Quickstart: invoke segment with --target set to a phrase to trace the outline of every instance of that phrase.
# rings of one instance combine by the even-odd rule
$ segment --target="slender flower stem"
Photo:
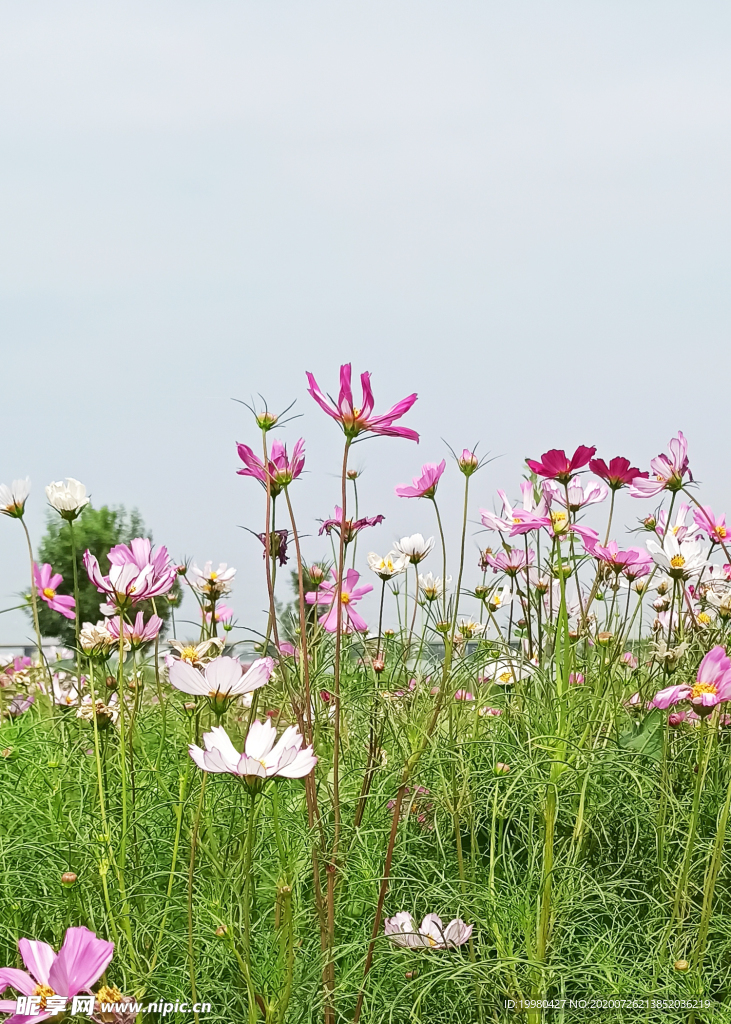
[[[34,564],[34,559],[30,535],[25,520],[21,517],[20,521],[25,533],[27,543],[30,562],[31,600],[33,619],[40,663],[45,664],[48,676],[49,690],[48,696],[51,707],[54,705],[54,700],[52,674],[44,655],[38,616],[37,590],[35,582]]]
[[[75,604],[75,615],[74,619],[77,675],[77,700],[80,708],[82,699],[81,692],[81,649],[79,640],[80,628],[80,617],[77,556],[76,541],[74,529],[73,520],[67,520],[69,528],[71,541],[73,574],[73,585]]]
[[[257,1017],[256,1005],[251,974],[252,954],[251,912],[253,894],[253,854],[256,810],[257,806],[256,797],[256,791],[252,789],[250,793],[250,802],[245,851],[244,876],[245,881],[243,905],[244,945],[244,957],[247,968],[247,983],[249,990],[249,1024],[254,1024]]]
[[[447,554],[445,538],[440,514],[436,498],[432,497],[432,501],[434,506],[442,548],[442,560],[443,564],[442,571],[442,576],[443,592],[442,596],[443,620],[446,621],[447,615],[447,580],[446,576],[447,568]]]
[[[718,821],[716,834],[709,863],[707,870],[703,890],[704,894],[697,940],[692,962],[693,971],[701,971],[713,909],[715,888],[722,862],[725,838],[731,806],[731,776],[728,783],[725,800]]]
[[[603,546],[606,547],[608,543],[612,522],[614,509],[615,505],[616,489],[612,487],[611,492],[610,506],[608,519],[606,532]]]
[[[201,788],[191,835],[187,891],[188,956],[189,962],[189,976],[191,992],[191,997],[194,1003],[197,1001],[196,974],[193,910],[193,887],[196,851],[200,821],[204,802],[208,773],[204,771],[201,783]],[[195,1013],[196,1023],[197,1024],[199,1014]]]

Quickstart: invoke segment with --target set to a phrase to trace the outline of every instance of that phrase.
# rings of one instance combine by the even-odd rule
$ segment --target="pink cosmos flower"
[[[454,695],[454,699],[461,701],[475,701],[475,696],[471,692],[463,689],[458,689]]]
[[[416,497],[434,498],[438,483],[446,467],[446,462],[444,458],[439,464],[429,463],[422,465],[421,477],[413,477],[412,486],[402,485],[396,487],[395,492],[397,496],[409,498]]]
[[[230,622],[234,615],[234,609],[228,606],[224,603],[216,604],[215,613],[215,622],[227,623]],[[210,623],[211,615],[210,610],[203,613],[204,622]]]
[[[347,633],[352,631],[365,632],[369,627],[352,606],[374,589],[371,585],[356,587],[361,574],[353,569],[348,569],[342,581],[340,610],[336,609],[337,593],[337,572],[332,568],[331,573],[334,580],[322,583],[316,592],[308,592],[305,596],[306,603],[330,605],[329,609],[319,620],[327,632],[337,632],[338,615],[341,616],[341,624],[343,631]]]
[[[125,544],[117,545],[110,550],[108,557],[111,565],[123,566],[127,564],[135,565],[138,569],[143,570],[149,565],[152,570],[152,584],[155,589],[154,597],[170,589],[176,578],[176,567],[171,565],[171,561],[166,547],[161,545],[153,550],[149,538],[136,538],[131,541],[129,546]],[[165,589],[158,589],[161,585]]]
[[[580,672],[571,672],[569,675],[569,685],[583,685],[585,681],[584,675]]]
[[[370,383],[370,372],[361,373],[362,403],[359,408],[354,407],[351,383],[351,364],[343,364],[340,369],[340,390],[337,403],[327,398],[320,389],[312,373],[306,373],[309,385],[308,392],[328,415],[340,423],[346,437],[353,438],[365,432],[414,440],[418,443],[419,434],[410,428],[393,426],[394,421],[402,417],[413,405],[418,397],[415,393],[401,400],[386,413],[378,416],[373,415],[374,400]]]
[[[595,558],[609,566],[616,573],[622,572],[629,568],[631,570],[638,565],[642,566],[645,574],[653,563],[651,556],[645,550],[631,548],[627,550],[619,549],[617,543],[612,540],[605,546],[598,543],[590,544],[586,542],[586,547]]]
[[[51,609],[58,612],[68,619],[74,620],[75,616],[75,597],[57,594],[58,587],[64,578],[59,574],[53,574],[51,565],[46,563],[40,566],[34,563],[33,570],[36,589],[38,596],[42,598]]]
[[[495,572],[501,571],[512,577],[516,576],[534,562],[535,556],[534,550],[530,548],[526,559],[526,552],[518,548],[512,548],[509,552],[499,551],[494,554],[488,554],[485,559],[488,564],[493,568]]]
[[[669,527],[671,531],[675,536],[676,540],[680,543],[687,539],[701,539],[696,536],[700,531],[698,526],[693,523],[689,525],[687,523],[687,517],[690,510],[690,504],[684,503],[678,507],[675,517],[675,522]],[[656,530],[660,537],[664,537],[668,527],[668,515],[665,509],[662,509],[657,517]]]
[[[673,728],[678,727],[682,722],[686,720],[687,714],[684,710],[679,712],[673,712],[668,715],[668,725]]]
[[[91,986],[105,971],[113,956],[114,944],[101,939],[85,927],[68,927],[58,955],[48,943],[22,938],[18,941],[19,952],[28,971],[10,967],[0,969],[0,993],[10,986],[25,996],[40,997],[40,1012],[29,1015],[14,1013],[16,1000],[0,1000],[0,1010],[12,1013],[3,1024],[33,1024],[57,1015],[58,1009],[47,1008],[47,1001],[59,996],[65,1003],[81,992],[89,992]]]
[[[579,477],[573,477],[568,484],[568,507],[572,512],[576,512],[588,505],[604,501],[608,495],[609,490],[606,484],[601,484],[595,481],[590,481],[585,489]],[[553,480],[546,480],[543,485],[544,493],[550,502],[554,501],[566,508],[566,488],[558,486]]]
[[[677,491],[682,487],[685,474],[692,481],[687,454],[687,441],[680,430],[677,437],[671,439],[668,446],[670,454],[662,453],[652,460],[650,466],[652,475],[647,479],[640,477],[636,478],[630,488],[630,494],[636,498],[653,497],[664,490]]]
[[[32,659],[27,656],[17,656],[13,659],[13,663],[3,669],[4,673],[11,676],[15,673],[22,672],[26,669],[31,667],[32,663]]]
[[[296,779],[305,777],[314,769],[318,759],[311,746],[302,749],[303,739],[296,726],[288,726],[276,742],[276,731],[269,718],[262,724],[258,719],[253,722],[246,736],[243,753],[238,752],[223,727],[213,727],[210,732],[203,734],[204,750],[192,743],[189,748],[190,755],[198,767],[207,772],[226,773],[241,777],[249,784],[260,783],[274,777]]]
[[[677,684],[666,688],[658,692],[651,703],[652,707],[664,709],[683,700],[689,700],[698,710],[701,715],[706,714],[719,703],[731,699],[731,661],[722,646],[718,645],[706,654],[699,667],[695,685]]]
[[[707,535],[712,544],[720,544],[726,541],[728,533],[725,514],[723,513],[718,516],[715,516],[710,506],[705,506],[694,511],[694,523],[699,529]]]
[[[268,470],[271,493],[276,496],[287,486],[301,474],[305,464],[304,439],[300,437],[295,444],[291,458],[288,457],[286,445],[274,439],[269,453]],[[237,470],[238,475],[249,476],[259,480],[266,489],[267,471],[264,466],[263,460],[256,456],[252,449],[246,445],[239,443],[236,448],[245,468]]]
[[[163,625],[163,619],[153,614],[145,624],[143,614],[140,610],[136,616],[133,626],[124,621],[124,640],[128,641],[132,648],[137,648],[155,639]],[[119,642],[119,616],[114,616],[105,621],[105,627],[114,640]]]
[[[529,468],[538,475],[550,479],[554,479],[562,483],[568,483],[577,470],[581,469],[587,465],[596,452],[596,447],[579,446],[570,459],[563,450],[552,449],[543,454],[540,461],[526,459]]]
[[[418,929],[411,915],[407,912],[399,912],[394,917],[385,919],[384,926],[385,935],[397,945],[414,948],[427,948],[444,949],[457,947],[467,942],[472,933],[473,925],[468,926],[460,919],[455,919],[445,926],[438,915],[430,914],[425,917]]]
[[[503,505],[503,519],[486,509],[480,509],[482,522],[485,527],[502,532],[507,532],[526,518],[533,516],[541,518],[547,516],[548,508],[544,495],[536,505],[534,498],[533,485],[530,480],[523,480],[520,486],[522,494],[522,507],[513,507],[504,491],[498,489],[498,493]]]
[[[162,573],[158,573],[154,565],[149,562],[140,567],[135,561],[112,562],[108,576],[102,574],[97,558],[87,549],[84,553],[83,560],[89,578],[99,592],[107,594],[116,606],[123,608],[138,601],[165,593],[173,587],[176,577],[176,571],[174,567]]]
[[[638,664],[637,658],[629,651],[622,653],[620,661],[632,671],[637,668]]]
[[[376,526],[383,522],[385,518],[382,514],[371,518],[364,517],[358,520],[346,519],[344,523],[344,538],[346,544],[351,542],[359,531],[364,528]],[[343,513],[340,507],[336,506],[333,518],[324,521],[319,533],[320,536],[325,532],[329,535],[334,528],[339,535],[343,524]]]
[[[609,465],[602,459],[595,458],[590,460],[589,465],[590,471],[605,481],[611,490],[615,491],[633,483],[636,478],[648,478],[648,472],[641,472],[637,467],[632,467],[628,459],[621,457],[615,457],[610,460]]]

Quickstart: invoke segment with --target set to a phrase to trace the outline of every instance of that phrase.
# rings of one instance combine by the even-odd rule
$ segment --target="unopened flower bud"
[[[77,876],[74,872],[68,871],[62,874],[61,879],[61,883],[65,886],[71,886],[75,884],[77,880]]]
[[[214,934],[218,937],[225,937],[227,934],[227,929],[226,925],[222,924],[217,927]]]
[[[527,624],[525,619],[524,618],[520,618],[517,622],[517,626],[521,629],[525,629]]]
[[[359,471],[355,469],[348,469],[347,472],[347,477],[349,480],[353,480],[357,479],[360,475]]]
[[[448,621],[441,621],[435,624],[435,628],[439,633],[445,634],[449,632],[452,624]]]
[[[605,631],[604,632],[600,632],[597,636],[598,643],[605,646],[608,645],[613,638],[613,633]]]
[[[652,515],[648,515],[642,522],[644,527],[647,531],[654,532],[656,528],[657,524],[656,518]]]
[[[458,467],[463,474],[468,477],[472,475],[479,467],[479,460],[476,454],[465,448],[458,460]]]
[[[194,712],[196,709],[196,704],[193,702],[186,702],[183,706],[186,711],[190,712]]]
[[[684,972],[688,971],[690,965],[688,961],[683,959],[677,960],[674,964],[674,969],[679,972]]]
[[[385,631],[384,629],[384,637],[386,637],[390,639],[394,637],[396,635],[395,634],[394,630],[390,629],[386,629]]]
[[[178,575],[186,575],[188,567],[184,564],[180,564],[176,566],[176,571]]]
[[[117,679],[113,676],[106,676],[106,685],[108,689],[113,690],[117,688]]]
[[[324,571],[321,566],[314,564],[309,568],[309,576],[312,582],[316,583],[320,583],[324,578]]]
[[[266,432],[272,429],[276,425],[278,418],[276,415],[266,411],[256,414],[256,420],[257,424],[262,431]]]
[[[475,597],[479,600],[484,600],[489,592],[489,588],[481,585],[477,585],[474,590]]]
[[[495,775],[507,775],[510,771],[510,766],[502,762],[497,762],[494,767],[494,771]]]
[[[376,674],[381,674],[385,669],[385,662],[383,658],[376,658],[373,662],[373,669]]]

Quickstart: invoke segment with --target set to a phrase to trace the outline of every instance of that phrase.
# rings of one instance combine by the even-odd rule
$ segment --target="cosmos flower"
[[[269,454],[268,467],[265,467],[262,459],[256,456],[252,449],[244,444],[237,444],[238,454],[245,467],[236,471],[237,475],[250,476],[260,481],[265,489],[267,485],[267,471],[270,483],[270,493],[276,496],[302,473],[305,464],[304,439],[300,437],[294,445],[291,458],[288,455],[286,445],[277,440],[273,441]]]
[[[577,470],[581,469],[587,465],[596,452],[596,447],[579,446],[570,459],[563,450],[552,449],[543,454],[540,461],[526,459],[529,468],[539,476],[557,480],[561,483],[568,483]]]
[[[115,640],[107,627],[107,620],[102,620],[94,624],[88,622],[84,623],[79,635],[80,646],[87,656],[96,657],[106,657]]]
[[[188,572],[192,575],[191,585],[200,593],[217,597],[223,596],[231,592],[231,583],[236,573],[236,568],[228,567],[227,563],[220,563],[216,570],[212,569],[213,562],[207,561],[201,571],[194,563]]]
[[[108,556],[110,564],[118,566],[132,565],[141,570],[150,570],[150,588],[155,593],[148,593],[150,597],[165,593],[171,588],[175,581],[177,574],[177,569],[172,565],[166,546],[159,546],[153,550],[149,538],[134,538],[129,545],[123,544],[116,545],[110,549]]]
[[[414,477],[411,486],[401,485],[394,488],[397,496],[409,498],[419,497],[434,498],[438,483],[446,467],[446,460],[442,460],[439,464],[429,463],[422,465],[421,477]]]
[[[472,934],[473,925],[468,926],[460,919],[454,919],[445,927],[440,917],[435,914],[426,915],[418,929],[410,913],[401,911],[391,918],[386,918],[384,924],[385,935],[395,944],[403,947],[443,949],[458,947],[467,942]]]
[[[419,574],[419,582],[421,594],[428,601],[432,601],[436,600],[444,594],[444,582],[441,576],[434,576],[431,572],[426,575]],[[446,582],[448,586],[451,581],[451,577],[447,577]]]
[[[421,534],[417,533],[408,537],[402,537],[399,541],[395,542],[395,547],[407,560],[413,564],[417,564],[425,559],[433,549],[434,545],[434,537],[430,537],[426,541]]]
[[[5,1024],[32,1024],[58,1015],[59,1009],[47,1008],[47,1002],[56,997],[57,1004],[62,1000],[64,1009],[66,1002],[81,992],[89,990],[108,967],[114,952],[114,944],[101,939],[85,927],[68,927],[58,955],[48,943],[22,938],[17,943],[27,972],[13,967],[0,968],[0,994],[10,985],[24,996],[39,997],[39,1012],[27,1015],[13,1013],[5,1019]],[[4,1000],[0,1002],[0,1010],[15,1011],[16,1002]]]
[[[632,467],[628,459],[621,457],[613,457],[608,464],[602,459],[594,458],[590,460],[589,465],[591,472],[605,481],[611,490],[615,491],[632,484],[636,478],[647,478],[649,474],[641,471],[636,467]]]
[[[192,695],[206,696],[216,701],[220,698],[231,698],[249,693],[263,686],[268,682],[274,667],[274,660],[270,657],[260,658],[253,662],[247,671],[236,658],[221,656],[210,661],[200,670],[184,660],[175,661],[168,669],[169,682],[177,689]]]
[[[124,638],[134,650],[154,640],[159,633],[164,621],[156,615],[152,614],[145,624],[143,613],[138,611],[133,624],[123,623]],[[110,617],[106,623],[106,629],[116,644],[119,640],[119,617]]]
[[[527,566],[532,565],[535,558],[535,552],[531,547],[526,555],[525,551],[518,548],[512,548],[508,552],[500,551],[486,556],[487,563],[493,568],[495,572],[501,571],[510,576],[514,577],[525,570]]]
[[[707,714],[718,704],[731,699],[731,661],[722,646],[718,645],[706,654],[698,669],[696,683],[692,686],[685,684],[674,685],[657,692],[650,706],[664,709],[683,700],[689,700],[696,708],[699,714]]]
[[[189,748],[190,755],[201,770],[216,773],[228,773],[242,778],[251,785],[263,782],[274,777],[303,778],[313,770],[318,760],[311,745],[302,749],[303,738],[295,726],[287,727],[276,744],[276,730],[267,718],[263,725],[258,719],[253,722],[246,736],[243,754],[238,752],[223,727],[215,727],[203,735],[204,749],[192,744]]]
[[[615,541],[609,541],[606,546],[596,543],[587,548],[594,557],[608,566],[616,573],[622,572],[637,565],[642,565],[645,573],[649,570],[652,559],[645,550],[631,548],[627,550],[621,550]]]
[[[544,493],[550,501],[554,501],[566,508],[566,490],[568,491],[568,507],[570,511],[576,512],[588,505],[604,501],[608,495],[609,489],[606,484],[590,481],[585,487],[579,477],[573,477],[569,482],[567,488],[560,487],[552,480],[545,480],[543,487]]]
[[[341,529],[344,534],[344,540],[346,544],[350,543],[355,537],[358,532],[364,528],[377,526],[386,519],[382,514],[374,517],[364,517],[357,520],[347,519],[343,520],[343,510],[336,505],[333,518],[324,521],[319,531],[319,536],[326,532],[329,536],[333,528],[340,535]]]
[[[61,481],[53,482],[46,487],[46,493],[49,504],[67,521],[72,521],[77,518],[81,511],[89,502],[85,486],[75,478],[67,478],[65,483]]]
[[[675,517],[675,522],[669,527],[679,542],[690,539],[699,539],[698,534],[703,532],[695,522],[688,524],[687,519],[691,507],[684,503],[679,505]],[[655,530],[663,538],[668,528],[668,518],[666,510],[662,509],[658,515]]]
[[[395,551],[390,551],[386,556],[382,557],[371,551],[367,556],[369,568],[382,580],[386,581],[404,572],[407,565],[407,559],[401,554]]]
[[[657,565],[672,578],[686,580],[702,569],[706,563],[706,558],[698,541],[688,540],[679,543],[673,531],[668,531],[663,539],[662,546],[652,539],[647,541],[647,548]]]
[[[57,591],[64,578],[58,573],[54,574],[51,565],[46,563],[39,567],[35,562],[33,568],[35,585],[38,596],[53,610],[58,612],[68,619],[73,620],[75,616],[75,600],[73,596],[59,595]]]
[[[14,518],[22,518],[31,486],[30,477],[14,480],[11,485],[0,484],[0,514],[4,514]]]
[[[725,514],[715,515],[710,506],[705,506],[695,510],[693,519],[694,523],[699,529],[707,535],[713,545],[725,543],[728,533]]]
[[[534,516],[543,517],[547,516],[548,508],[543,494],[537,504],[535,500],[533,485],[530,480],[523,480],[520,486],[522,494],[522,507],[513,507],[504,491],[498,490],[498,494],[502,502],[503,508],[503,517],[498,516],[486,509],[480,509],[482,523],[486,528],[496,530],[500,532],[508,532],[526,516]]]
[[[360,408],[354,407],[351,383],[351,364],[343,364],[340,369],[340,390],[337,403],[327,398],[320,389],[312,373],[306,373],[309,385],[308,392],[325,412],[339,423],[347,438],[354,438],[365,432],[414,440],[418,442],[420,436],[414,430],[404,427],[394,426],[394,421],[402,417],[413,405],[418,398],[415,393],[401,400],[386,413],[378,416],[373,415],[374,400],[370,382],[370,372],[361,373],[362,401]]]
[[[669,454],[662,453],[652,460],[650,464],[651,474],[648,479],[637,477],[630,488],[631,496],[639,498],[652,497],[665,490],[676,491],[682,488],[686,474],[692,482],[687,453],[687,441],[680,430],[677,437],[671,439],[668,446]]]
[[[280,529],[270,530],[269,535],[270,557],[277,559],[280,566],[284,566],[288,560],[287,547],[289,534],[288,529]],[[265,531],[256,535],[264,547],[263,556],[266,559],[266,549],[267,535]]]
[[[339,613],[342,630],[347,633],[355,631],[364,632],[368,631],[368,625],[352,606],[373,589],[370,585],[356,587],[361,575],[355,569],[348,569],[342,580],[340,600],[340,613],[336,607],[338,586],[336,570],[332,568],[331,573],[333,580],[321,583],[317,591],[305,593],[306,603],[329,605],[329,609],[319,620],[326,631],[336,633]]]
[[[167,641],[174,653],[167,656],[169,660],[168,667],[176,660],[184,661],[193,666],[198,667],[204,664],[212,658],[219,655],[224,645],[224,639],[213,637],[196,644],[184,643],[173,638]]]

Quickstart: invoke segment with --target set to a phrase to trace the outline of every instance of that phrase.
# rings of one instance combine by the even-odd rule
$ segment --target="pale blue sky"
[[[235,441],[256,439],[244,410],[229,399],[261,391],[275,408],[296,399],[304,416],[285,435],[307,437],[309,474],[297,493],[303,529],[333,510],[340,435],[304,392],[306,368],[333,391],[340,360],[371,371],[379,406],[417,389],[421,397],[407,422],[424,433],[421,446],[385,439],[363,446],[362,508],[388,517],[362,547],[384,551],[401,532],[434,531],[427,503],[397,502],[391,488],[446,452],[440,437],[459,447],[477,441],[501,457],[476,478],[472,516],[501,486],[516,492],[522,457],[581,442],[646,463],[680,426],[689,437],[692,463],[708,500],[731,511],[726,388],[730,366],[731,9],[724,3],[595,2],[225,2],[5,2],[0,13],[0,303],[5,441],[0,456],[0,478],[33,477],[29,524],[38,539],[48,481],[72,474],[86,483],[96,502],[135,504],[175,556],[228,561],[240,569],[232,603],[242,619],[263,608],[261,549],[237,524],[260,525],[261,493],[236,475]],[[0,521],[1,600],[6,607],[27,580],[18,524]],[[22,615],[0,617],[0,641],[16,641],[29,633]],[[446,518],[456,526],[457,486],[442,488]],[[627,525],[650,506],[625,499],[619,517]]]

